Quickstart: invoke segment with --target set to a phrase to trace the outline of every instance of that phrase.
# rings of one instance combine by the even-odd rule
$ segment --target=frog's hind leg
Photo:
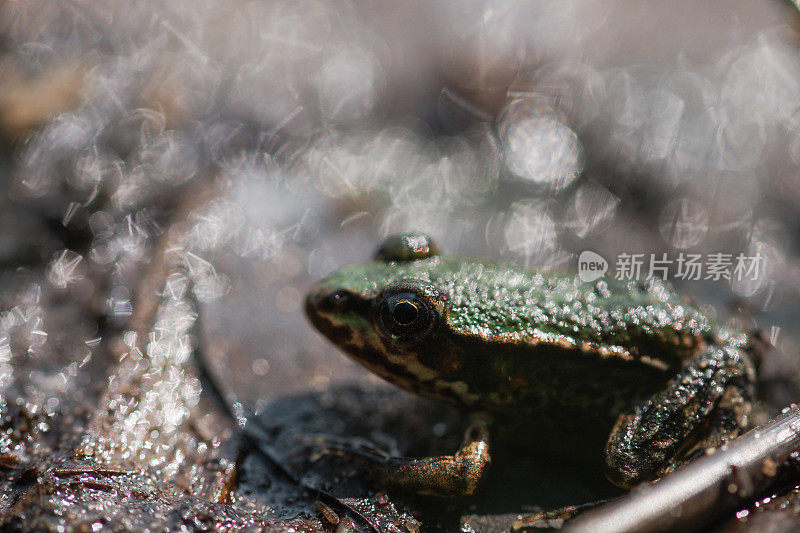
[[[453,455],[421,458],[391,457],[384,457],[362,452],[349,452],[356,459],[363,463],[370,472],[382,483],[398,488],[415,492],[440,496],[461,496],[473,494],[487,473],[490,461],[489,446],[489,431],[488,422],[481,418],[475,418],[467,430],[462,445]]]
[[[611,481],[622,487],[629,488],[641,482],[656,478],[700,446],[716,445],[738,434],[746,425],[754,389],[755,373],[749,355],[739,347],[731,345],[709,345],[697,356],[690,361],[677,376],[670,381],[666,389],[645,400],[628,412],[619,416],[606,446],[606,474]]]

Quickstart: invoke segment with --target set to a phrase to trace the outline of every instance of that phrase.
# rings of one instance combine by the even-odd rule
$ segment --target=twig
[[[671,530],[689,531],[701,529],[761,494],[771,486],[791,455],[800,449],[800,409],[794,407],[782,416],[753,430],[723,446],[715,452],[677,470],[652,484],[642,486],[608,504],[579,516],[565,524],[564,530],[570,532],[623,532],[638,533]]]

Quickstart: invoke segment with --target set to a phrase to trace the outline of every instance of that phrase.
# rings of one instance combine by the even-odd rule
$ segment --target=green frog
[[[511,265],[454,258],[440,254],[431,239],[424,234],[412,233],[389,237],[379,248],[373,261],[340,269],[317,284],[306,298],[306,312],[313,325],[331,341],[371,371],[408,391],[457,405],[473,417],[462,445],[453,455],[423,458],[391,457],[361,453],[381,482],[428,495],[472,495],[486,474],[491,459],[489,438],[491,423],[519,429],[517,438],[544,441],[567,435],[579,444],[592,442],[587,435],[604,434],[597,449],[585,449],[582,453],[599,455],[604,441],[603,462],[607,478],[624,489],[659,477],[692,454],[735,436],[747,427],[754,391],[756,353],[749,334],[717,325],[707,313],[679,296],[663,280],[623,281],[602,278],[584,283],[575,275],[538,272]]]

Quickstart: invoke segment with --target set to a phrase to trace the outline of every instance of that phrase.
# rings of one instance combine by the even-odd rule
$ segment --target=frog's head
[[[374,261],[340,269],[314,286],[307,297],[305,308],[307,316],[318,330],[357,361],[382,377],[408,390],[438,396],[434,390],[436,383],[444,374],[448,358],[443,356],[443,345],[446,341],[446,315],[448,297],[430,283],[430,271],[439,263],[438,251],[428,236],[420,234],[406,234],[389,237],[377,250]]]

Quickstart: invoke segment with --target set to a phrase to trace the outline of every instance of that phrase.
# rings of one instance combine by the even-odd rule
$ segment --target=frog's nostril
[[[309,312],[330,312],[341,309],[349,304],[350,300],[350,294],[346,291],[342,290],[338,290],[332,293],[326,290],[319,289],[310,292],[306,299],[306,307]]]
[[[348,304],[350,297],[346,290],[338,290],[332,294],[329,298],[332,305],[340,307]]]
[[[332,293],[319,294],[314,304],[319,310],[330,312],[343,309],[347,307],[350,301],[350,296],[346,291],[338,290]]]

